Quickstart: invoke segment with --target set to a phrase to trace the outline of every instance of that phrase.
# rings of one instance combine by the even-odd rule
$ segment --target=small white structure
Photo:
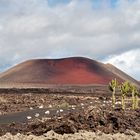
[[[39,117],[40,115],[41,114],[37,113],[36,112],[35,117]]]
[[[33,110],[33,107],[30,107],[30,110]]]
[[[40,105],[39,108],[42,109],[43,107],[43,105]]]
[[[52,105],[50,103],[49,108],[52,108]]]
[[[121,101],[118,101],[114,104],[121,104]]]
[[[58,111],[63,112],[63,110],[61,109]]]
[[[27,116],[27,118],[29,121],[32,117],[31,116]]]
[[[48,115],[49,113],[50,115],[50,111],[48,110],[44,113]]]

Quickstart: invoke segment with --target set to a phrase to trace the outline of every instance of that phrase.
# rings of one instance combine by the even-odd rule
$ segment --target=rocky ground
[[[73,134],[63,134],[65,135],[58,134],[53,131],[50,131],[40,136],[30,135],[32,134],[28,135],[24,135],[19,133],[16,135],[12,135],[9,133],[8,133],[5,135],[1,137],[0,136],[0,140],[140,140],[140,134],[135,133],[135,132],[127,130],[125,133],[107,134],[100,132],[102,131],[95,132],[97,133],[93,132],[90,132],[81,130],[81,131],[78,132]]]
[[[64,139],[77,140],[103,139],[103,137],[107,139],[139,139],[140,133],[140,110],[135,110],[135,111],[131,109],[131,98],[127,97],[125,101],[126,105],[126,110],[124,111],[121,110],[121,106],[120,97],[117,97],[116,105],[114,110],[112,110],[111,103],[111,97],[107,96],[88,96],[84,95],[74,96],[67,94],[67,96],[52,94],[34,94],[30,93],[26,94],[9,94],[1,93],[0,100],[0,131],[1,139],[42,139],[55,140]]]

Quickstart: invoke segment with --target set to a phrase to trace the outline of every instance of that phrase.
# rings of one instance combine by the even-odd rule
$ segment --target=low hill
[[[137,84],[137,81],[132,78],[118,69],[91,59],[80,57],[69,57],[71,58],[53,59],[37,59],[26,61],[17,65],[12,68],[0,74],[0,84],[15,84],[13,85],[20,84],[29,84],[27,85],[34,84],[56,84],[54,85],[61,84],[63,85],[68,84],[108,84],[108,83],[111,79],[115,78],[120,82],[124,81],[125,79]]]

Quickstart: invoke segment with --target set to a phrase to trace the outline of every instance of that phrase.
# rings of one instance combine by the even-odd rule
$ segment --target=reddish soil
[[[29,85],[34,83],[43,84],[108,84],[108,82],[114,78],[117,78],[120,82],[124,80],[121,76],[114,73],[109,70],[111,68],[106,67],[105,64],[87,58],[77,57],[71,57],[73,58],[55,59],[44,59],[30,60],[22,63],[12,68],[5,72],[0,75],[0,83],[4,83],[6,84],[11,83],[11,84],[15,83],[15,85],[19,83],[23,84],[26,83]]]

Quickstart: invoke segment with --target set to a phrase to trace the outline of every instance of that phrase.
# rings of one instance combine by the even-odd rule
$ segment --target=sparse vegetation
[[[125,108],[125,97],[130,90],[129,82],[127,81],[126,81],[123,83],[122,84],[120,87],[121,92],[122,104],[122,109],[124,112]]]
[[[131,92],[132,96],[132,110],[138,109],[139,107],[139,102],[138,93],[138,89],[136,89],[136,87],[132,84],[131,84],[127,81],[126,81],[122,83],[119,87],[121,94],[121,99],[122,109],[124,112],[125,108],[125,96],[129,93]],[[118,86],[116,79],[112,80],[109,84],[109,89],[112,93],[112,108],[116,107],[115,106],[115,99],[116,101],[115,96],[115,91]]]
[[[117,85],[117,80],[116,79],[112,80],[109,84],[109,88],[112,93],[112,108],[116,107],[115,106],[115,92]]]
[[[134,111],[135,107],[135,96],[134,98],[135,92],[135,88],[133,84],[131,85],[130,86],[130,91],[132,95],[132,108]]]
[[[58,105],[57,104],[57,108],[68,108],[70,106],[68,102],[64,102]]]
[[[139,103],[138,95],[138,91],[134,85],[130,85],[130,90],[132,94],[132,108],[133,110],[138,109],[138,101]]]
[[[138,90],[136,88],[134,92],[135,104],[135,109],[138,109],[139,108],[138,103],[139,103],[138,94]]]

